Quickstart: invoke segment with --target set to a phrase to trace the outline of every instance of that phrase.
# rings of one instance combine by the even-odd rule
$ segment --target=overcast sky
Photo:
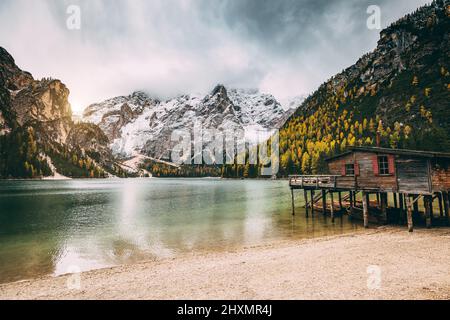
[[[382,28],[429,1],[418,0],[172,0],[0,0],[0,44],[14,56],[19,67],[31,72],[37,78],[48,76],[61,79],[71,90],[70,101],[75,112],[81,112],[88,104],[119,95],[125,95],[139,89],[161,98],[192,92],[206,93],[219,83],[234,87],[255,88],[272,93],[278,98],[308,94],[331,76],[354,63],[361,55],[374,49],[379,37],[379,30],[369,30],[366,25],[368,5],[378,5],[381,9]],[[81,30],[69,30],[66,25],[68,5],[79,5],[81,12]]]

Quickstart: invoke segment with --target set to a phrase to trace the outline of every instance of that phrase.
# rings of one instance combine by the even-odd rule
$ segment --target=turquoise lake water
[[[306,219],[301,198],[297,193],[297,215],[292,218],[290,192],[287,181],[228,180],[213,179],[119,179],[111,180],[25,181],[0,181],[0,283],[20,280],[45,275],[56,275],[148,260],[167,258],[191,252],[227,250],[247,246],[266,244],[280,240],[308,238],[345,233],[360,228],[359,224],[352,223],[347,217],[337,218],[335,223],[319,214]]]

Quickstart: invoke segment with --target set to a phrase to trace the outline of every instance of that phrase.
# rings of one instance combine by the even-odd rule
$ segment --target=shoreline
[[[0,285],[0,299],[189,299],[329,299],[450,299],[450,228],[419,229],[410,235],[404,228],[390,227],[381,227],[337,236],[300,240],[285,240],[271,244],[232,250],[225,252],[193,253],[174,258],[140,263],[90,271],[79,274],[81,290],[67,287],[78,275],[49,276]],[[379,273],[381,277],[372,280]]]
[[[190,180],[201,179],[215,180],[219,181],[221,180],[228,181],[226,180],[233,181],[247,180],[254,181],[289,181],[289,178],[282,177],[277,179],[269,178],[236,178],[214,177],[125,177],[127,178],[119,177],[93,178],[85,177],[80,177],[76,178],[72,177],[57,178],[50,176],[51,177],[33,178],[28,179],[24,178],[0,178],[0,181],[60,181],[83,180],[112,180],[110,179],[118,180],[141,179],[183,179],[187,180],[192,179]]]

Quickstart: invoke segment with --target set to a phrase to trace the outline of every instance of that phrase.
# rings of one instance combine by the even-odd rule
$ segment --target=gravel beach
[[[299,241],[284,241],[265,246],[238,249],[234,251],[207,253],[195,253],[176,258],[91,271],[80,274],[78,287],[77,276],[69,275],[42,278],[0,285],[0,299],[450,299],[450,228],[429,229],[419,229],[410,234],[403,228],[383,227],[340,236]]]

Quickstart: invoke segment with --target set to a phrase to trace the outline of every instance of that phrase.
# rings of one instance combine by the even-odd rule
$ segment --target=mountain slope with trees
[[[68,101],[69,91],[61,81],[48,78],[40,80],[35,80],[30,73],[21,70],[15,63],[11,55],[4,49],[0,47],[0,178],[40,178],[52,176],[57,173],[70,177],[106,177],[109,172],[120,175],[124,174],[114,164],[111,153],[108,147],[109,140],[98,127],[90,124],[75,124],[72,120],[71,106]]]
[[[324,159],[329,156],[341,152],[348,146],[363,145],[376,145],[395,148],[410,148],[423,150],[450,151],[450,4],[448,0],[436,0],[401,19],[382,32],[377,48],[372,52],[364,56],[354,65],[335,76],[325,83],[307,99],[287,122],[280,132],[281,174],[285,175],[294,173],[313,174],[326,171]]]

